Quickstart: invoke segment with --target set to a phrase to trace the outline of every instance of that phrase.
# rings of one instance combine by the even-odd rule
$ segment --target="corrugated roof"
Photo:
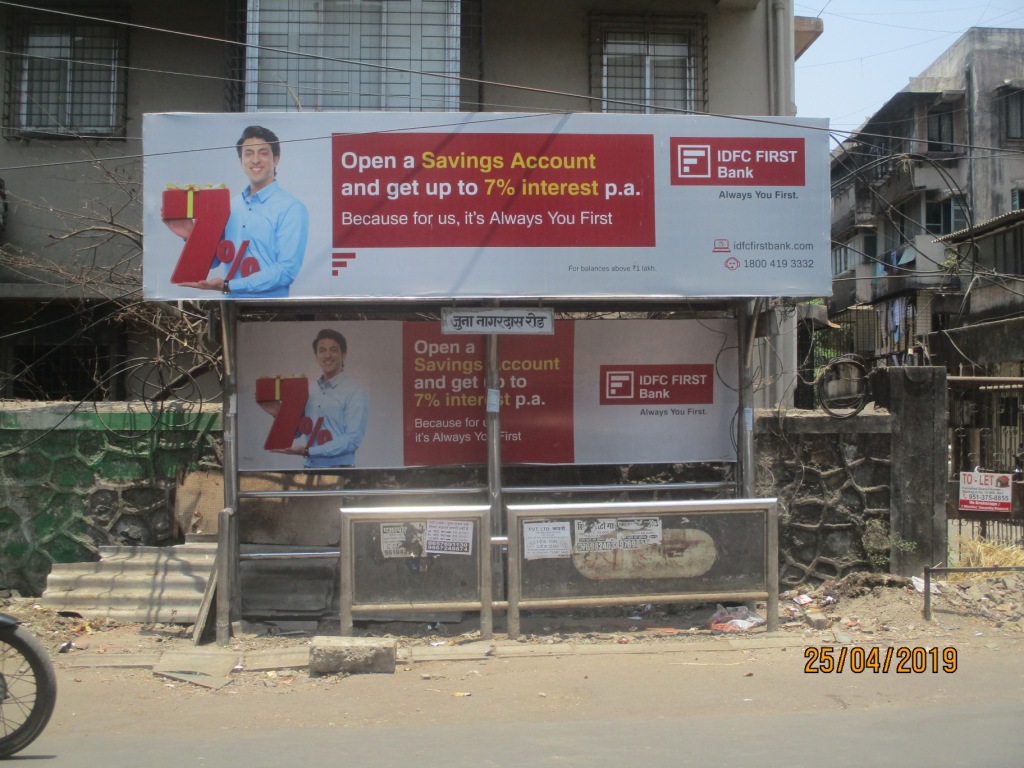
[[[964,229],[938,237],[935,242],[957,244],[968,241],[972,238],[991,233],[1024,222],[1024,210],[1018,210],[999,215]]]

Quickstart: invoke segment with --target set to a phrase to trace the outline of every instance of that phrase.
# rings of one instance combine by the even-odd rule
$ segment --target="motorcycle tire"
[[[54,668],[45,650],[28,631],[19,626],[0,630],[0,759],[8,757],[25,748],[37,738],[46,726],[54,710],[57,690]]]

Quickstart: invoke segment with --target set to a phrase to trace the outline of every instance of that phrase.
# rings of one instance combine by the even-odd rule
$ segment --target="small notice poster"
[[[662,527],[660,518],[622,518],[620,519],[588,519],[575,521],[575,553],[604,552],[619,549],[639,549],[658,546],[662,543]]]
[[[416,522],[400,522],[398,523],[381,523],[380,528],[380,539],[382,555],[386,558],[420,557],[424,554],[423,543],[425,524]]]
[[[1007,473],[975,472],[960,472],[959,511],[976,511],[1010,513],[1012,504],[1012,488],[1011,475]]]
[[[571,556],[571,524],[567,521],[540,521],[536,522],[523,522],[524,559],[529,560],[552,558],[567,558]]]
[[[473,520],[430,520],[426,522],[425,547],[425,552],[429,554],[461,554],[472,555],[473,525]]]

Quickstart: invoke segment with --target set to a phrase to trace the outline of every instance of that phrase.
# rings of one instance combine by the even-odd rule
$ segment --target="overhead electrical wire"
[[[0,6],[49,13],[88,21],[92,21],[203,41],[290,56],[394,72],[523,91],[552,96],[558,96],[627,107],[648,108],[650,104],[626,100],[609,99],[604,97],[450,74],[431,72],[409,68],[297,51],[158,27],[76,13],[66,10],[44,8],[0,0]],[[144,153],[69,161],[0,167],[0,170],[30,170],[38,168],[110,161],[115,162],[142,158],[155,153]],[[744,122],[785,124],[785,117],[766,118],[762,116],[730,115],[668,107],[659,109],[665,113],[709,116]],[[156,70],[139,69],[143,71],[227,81],[231,78]],[[961,148],[996,152],[1005,150],[999,148],[958,144]],[[847,133],[851,136],[885,137],[856,131],[843,132],[822,128],[832,133]],[[217,150],[222,146],[187,150],[182,150],[174,154]],[[293,141],[321,140],[327,137],[309,137]],[[530,118],[535,113],[523,113],[514,118]],[[802,128],[817,129],[803,123],[795,124]],[[48,60],[75,61],[53,57],[44,57]],[[546,110],[555,114],[561,114],[567,110]],[[125,66],[120,68],[130,71],[138,68]],[[140,137],[130,137],[128,141],[140,141]],[[95,62],[78,62],[97,66]]]
[[[356,60],[312,54],[274,47],[257,45],[239,41],[96,17],[50,8],[41,8],[24,4],[0,1],[0,5],[19,9],[52,13],[79,19],[121,25],[142,30],[185,37],[192,39],[299,57],[316,59],[331,62],[458,81],[501,88],[506,88],[553,96],[557,96],[624,106],[647,108],[646,104],[622,100],[610,100],[588,94],[574,93],[441,73],[429,72]],[[107,158],[93,158],[77,161],[67,161],[6,167],[0,170],[25,170],[53,166],[65,166],[84,163],[122,162],[126,160],[141,159],[153,152],[134,155],[118,155]],[[841,148],[843,143],[853,140],[859,142],[864,139],[913,140],[913,137],[900,137],[884,134],[875,134],[862,131],[837,131],[833,129],[829,131],[832,139]],[[664,109],[663,112],[706,115],[747,122],[770,122],[774,124],[785,123],[785,118],[773,118],[769,120],[754,116],[723,115],[679,109]],[[1023,154],[1011,149],[956,143],[955,148],[977,152],[992,152],[991,158],[1008,154]],[[227,81],[231,78],[124,66],[125,70]],[[534,117],[536,113],[524,113],[520,115],[502,115],[501,119],[526,119]],[[901,153],[894,152],[885,158],[879,158],[879,162],[886,161],[899,157]],[[210,147],[183,151],[188,152],[201,152],[219,148]],[[292,141],[318,140],[325,137],[315,137]],[[563,110],[545,110],[558,114]],[[856,169],[853,173],[862,173],[864,169]],[[846,152],[853,154],[853,149],[847,147]],[[136,141],[141,140],[136,137],[128,140]],[[919,228],[921,222],[914,222]],[[801,122],[800,127],[808,127]],[[837,137],[845,134],[845,139]],[[96,62],[82,62],[92,64]]]

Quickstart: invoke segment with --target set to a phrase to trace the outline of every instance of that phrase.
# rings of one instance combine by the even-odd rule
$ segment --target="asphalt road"
[[[144,727],[115,736],[98,732],[88,738],[51,730],[12,764],[89,768],[180,768],[184,766],[473,766],[722,766],[763,766],[767,768],[802,766],[857,767],[872,766],[1006,768],[1021,765],[1024,738],[1021,734],[1024,702],[1009,703],[1003,701],[965,706],[862,712],[837,711],[804,713],[742,713],[635,719],[624,711],[620,718],[571,722],[496,723],[347,729],[318,727],[246,733],[243,737],[229,731],[199,734],[147,733]]]
[[[619,649],[607,653],[415,663],[391,674],[282,681],[255,674],[212,692],[186,683],[173,684],[143,671],[60,668],[58,709],[43,736],[9,764],[53,768],[180,768],[184,766],[446,766],[731,766],[864,768],[868,766],[1010,768],[1024,763],[1024,639],[959,648],[956,672],[806,674],[804,647],[734,647],[726,651],[690,650],[676,646]]]

